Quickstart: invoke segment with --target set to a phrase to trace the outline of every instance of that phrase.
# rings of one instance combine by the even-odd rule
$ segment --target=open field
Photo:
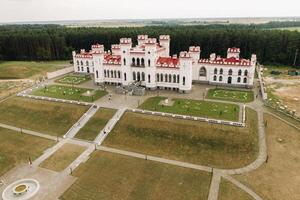
[[[65,76],[55,81],[55,82],[65,84],[75,85],[79,85],[80,84],[88,81],[92,79],[91,78],[90,75],[77,74],[73,73],[71,74],[65,75]]]
[[[292,67],[286,66],[265,66],[263,72],[263,77],[271,77],[276,79],[280,78],[281,79],[295,79],[300,78],[300,76],[292,76],[288,75],[288,71],[291,70],[295,70],[300,71],[300,70]],[[281,74],[277,75],[273,74],[270,72],[275,71],[281,72],[279,73]]]
[[[50,85],[32,92],[32,95],[49,97],[63,99],[81,101],[88,102],[92,102],[108,94],[106,91],[89,89],[85,88],[80,88],[68,86],[56,85]]]
[[[5,101],[0,104],[0,122],[2,123],[11,125],[26,129],[32,130],[56,136],[61,136],[66,133],[71,126],[87,111],[88,107],[79,105],[67,104],[45,101],[36,100],[25,98],[15,97]]]
[[[123,116],[104,142],[103,146],[107,146],[161,157],[193,163],[222,168],[235,168],[244,166],[252,162],[256,158],[258,149],[257,142],[257,116],[255,111],[247,109],[247,127],[243,128],[221,125],[211,124],[203,122],[171,118],[127,112]]]
[[[219,191],[219,195],[218,200],[254,200],[251,196],[236,186],[230,182],[224,179],[222,179],[220,185]]]
[[[0,62],[0,79],[17,79],[28,78],[39,75],[41,76],[45,76],[47,71],[48,72],[55,71],[69,65],[68,61],[47,61],[43,62],[23,61],[3,61],[5,62]]]
[[[226,89],[216,88],[214,89],[210,89],[207,94],[207,98],[212,99],[222,100],[226,101],[241,102],[246,102],[244,103],[250,102],[254,100],[254,96],[253,91],[248,90],[244,90]]]
[[[44,150],[51,147],[55,142],[46,139],[28,135],[2,128],[0,128],[0,177],[9,170],[19,164],[25,163],[29,163],[29,156],[32,161],[42,154]]]
[[[263,117],[267,120],[266,135],[268,150],[268,162],[255,171],[243,175],[235,176],[238,179],[243,183],[247,185],[257,193],[265,200],[296,200],[300,199],[300,179],[299,175],[300,171],[299,165],[300,155],[300,143],[299,145],[300,136],[299,131],[293,128],[268,114]]]
[[[33,83],[32,82],[22,81],[7,81],[1,80],[0,83],[0,99],[3,99],[11,95],[21,91],[33,85]]]
[[[141,109],[156,111],[179,114],[196,116],[212,118],[217,119],[221,119],[233,121],[238,121],[239,113],[239,106],[234,104],[213,102],[207,101],[196,100],[182,99],[168,99],[171,103],[173,100],[173,105],[160,105],[167,97],[156,96],[158,97],[152,97],[148,99],[141,105],[138,107]]]
[[[79,166],[79,168],[72,174],[78,178],[77,181],[65,192],[61,198],[63,200],[79,200],[83,199],[96,200],[117,200],[121,199],[126,200],[147,199],[150,200],[163,199],[178,200],[187,199],[191,200],[195,199],[207,199],[210,184],[211,174],[199,171],[159,163],[110,153],[95,151],[87,162]]]
[[[80,130],[76,135],[75,137],[81,139],[93,141],[99,133],[105,126],[110,119],[112,118],[116,111],[117,110],[106,108],[100,108],[94,116],[88,121],[84,127],[80,129]]]
[[[63,170],[73,162],[86,148],[85,147],[66,143],[68,144],[65,144],[47,159],[39,166],[51,170],[58,171],[58,172]]]

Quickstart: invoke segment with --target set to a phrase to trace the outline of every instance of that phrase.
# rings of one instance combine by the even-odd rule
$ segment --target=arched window
[[[143,57],[141,60],[141,66],[145,66],[145,62]]]
[[[163,74],[160,74],[160,81],[163,82]]]
[[[127,76],[125,72],[124,75],[124,81],[127,81]]]
[[[117,75],[115,70],[114,73],[114,78],[117,78]]]
[[[140,66],[140,58],[137,58],[137,66]]]
[[[136,81],[136,72],[133,72],[133,80]]]
[[[230,84],[232,83],[232,77],[228,77],[227,83]]]
[[[172,77],[170,73],[169,75],[169,81],[171,84],[172,81]]]
[[[104,77],[108,76],[107,75],[106,70],[104,70]]]
[[[132,61],[132,66],[135,66],[135,58],[133,56]]]
[[[160,81],[159,78],[159,74],[156,74],[156,81],[159,82]]]
[[[81,71],[84,71],[84,67],[81,67]]]
[[[183,85],[185,85],[186,80],[184,76],[183,79]]]
[[[86,62],[86,66],[89,66],[89,62],[87,60]]]
[[[241,76],[242,75],[242,71],[241,68],[238,72],[238,75]]]
[[[148,59],[148,64],[149,68],[151,65],[151,61],[152,60]]]
[[[148,83],[152,82],[151,81],[151,77],[149,73],[148,78]]]
[[[83,66],[83,61],[81,61],[81,66]]]
[[[223,77],[221,76],[219,76],[219,80],[220,82],[223,81]]]
[[[122,72],[118,71],[118,78],[121,78],[121,73]]]
[[[110,72],[111,71],[107,70],[107,77],[110,78]]]
[[[248,71],[246,69],[244,72],[244,76],[248,76]]]
[[[179,83],[180,77],[181,76],[177,75],[177,83]]]
[[[140,81],[141,80],[140,73],[141,72],[137,72],[137,81]]]
[[[96,70],[96,78],[99,78],[98,70]]]
[[[146,73],[142,72],[142,81],[145,81],[145,74]]]
[[[77,70],[80,71],[80,67],[78,66]]]
[[[169,75],[165,74],[165,82],[168,82],[168,76]]]
[[[126,59],[124,57],[123,61],[123,65],[126,65]]]
[[[232,75],[232,69],[229,69],[228,74],[228,75]]]
[[[246,77],[243,79],[243,83],[247,83],[247,79]]]
[[[217,80],[217,76],[215,75],[213,78],[214,82],[215,81]]]
[[[173,78],[173,83],[176,83],[176,75],[174,73]]]
[[[238,77],[237,80],[238,83],[242,82],[241,81],[241,77]]]
[[[77,59],[77,65],[79,65],[79,61]]]
[[[217,68],[214,69],[214,74],[217,74]]]
[[[220,72],[221,76],[223,73],[223,69],[221,67]]]
[[[206,68],[205,67],[201,67],[199,71],[199,76],[207,77],[205,76],[207,75]]]
[[[113,74],[114,75],[113,70],[112,69],[111,72],[111,78],[114,78]]]

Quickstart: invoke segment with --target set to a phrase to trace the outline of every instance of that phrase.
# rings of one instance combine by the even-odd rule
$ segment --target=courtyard
[[[209,99],[214,99],[228,101],[236,102],[240,102],[244,103],[251,102],[254,100],[254,96],[253,91],[248,90],[244,90],[230,89],[214,88],[216,89],[212,89],[208,90],[207,97]]]

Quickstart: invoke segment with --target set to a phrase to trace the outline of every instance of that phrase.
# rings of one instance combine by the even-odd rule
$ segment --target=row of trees
[[[98,42],[105,45],[105,49],[109,49],[111,44],[118,43],[120,37],[132,37],[135,43],[137,34],[147,34],[153,37],[157,37],[161,34],[167,34],[171,35],[171,53],[174,54],[182,50],[187,50],[190,45],[200,45],[202,50],[201,57],[208,57],[211,52],[215,52],[220,55],[225,56],[228,47],[240,47],[242,52],[243,57],[249,58],[252,53],[256,53],[260,62],[266,64],[275,64],[292,65],[294,61],[296,49],[300,49],[300,32],[272,29],[270,28],[283,27],[282,23],[278,24],[271,23],[262,25],[213,25],[191,26],[156,26],[138,27],[134,28],[130,27],[126,28],[98,28],[94,27],[84,28],[72,28],[56,25],[14,25],[0,26],[0,60],[46,60],[71,59],[71,50],[78,50],[82,48],[89,49],[91,44]],[[295,64],[300,65],[300,59],[298,58]],[[297,22],[291,25],[296,26]]]

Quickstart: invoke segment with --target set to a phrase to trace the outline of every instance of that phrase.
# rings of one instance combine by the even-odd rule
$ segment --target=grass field
[[[43,96],[55,98],[71,100],[82,101],[88,102],[92,102],[108,94],[106,91],[83,88],[80,88],[68,86],[56,85],[51,85],[32,92],[33,95],[39,96]]]
[[[81,84],[90,80],[91,80],[91,79],[90,75],[86,75],[78,74],[72,73],[74,74],[69,74],[55,81],[55,82],[64,84],[77,85]]]
[[[2,128],[0,128],[0,177],[5,173],[16,165],[29,162],[29,156],[32,161],[42,154],[44,150],[51,147],[56,142],[45,139],[28,135]]]
[[[251,196],[241,189],[236,186],[230,182],[224,179],[222,179],[220,185],[219,191],[219,195],[218,200],[254,200],[252,196]]]
[[[288,75],[288,70],[293,70],[295,69],[299,71],[300,70],[292,67],[286,66],[265,66],[264,69],[263,73],[263,77],[268,77],[279,78],[283,79],[282,78],[292,79],[290,78],[300,78],[300,76],[292,76]],[[278,75],[271,74],[272,71],[278,71],[282,73]]]
[[[238,121],[239,115],[239,106],[234,104],[221,103],[215,102],[197,100],[181,99],[174,99],[170,100],[175,102],[172,106],[158,105],[167,97],[152,97],[148,99],[141,105],[138,107],[141,109],[156,111],[179,114],[196,116],[212,118],[217,119],[221,119],[233,121]]]
[[[90,159],[85,163],[79,166],[73,175],[78,177],[75,183],[65,192],[61,198],[63,200],[79,200],[83,199],[96,200],[121,200],[138,200],[142,199],[153,200],[161,199],[168,200],[178,200],[187,199],[192,200],[207,199],[210,184],[211,174],[198,171],[150,161],[108,153],[98,151],[93,153]]]
[[[243,102],[248,103],[246,102],[251,102],[254,100],[254,96],[253,91],[240,90],[226,89],[214,88],[216,89],[210,89],[207,94],[207,98],[211,99],[215,99],[227,101],[239,102]]]
[[[48,72],[55,71],[59,69],[61,69],[68,65],[69,65],[68,61],[49,61],[43,62],[23,61],[3,61],[5,62],[0,62],[0,79],[16,79],[29,78],[33,76],[40,75],[41,75],[45,76],[47,71]]]
[[[15,97],[17,98],[12,98],[0,103],[0,113],[2,113],[0,116],[0,122],[3,123],[19,127],[26,129],[37,131],[48,134],[56,136],[60,136],[65,134],[72,125],[87,111],[88,107],[84,106],[69,104],[58,103],[45,101],[34,100],[25,98]]]
[[[50,170],[59,171],[57,172],[64,170],[69,165],[86,149],[85,147],[72,144],[65,144],[47,159],[42,163],[41,163],[40,167],[42,167]]]
[[[117,110],[106,108],[100,108],[94,116],[88,121],[84,127],[80,129],[80,130],[76,135],[75,137],[81,139],[93,141],[99,133],[105,126],[110,119],[112,118],[116,111]]]
[[[27,88],[33,85],[33,83],[32,82],[14,81],[1,81],[0,84],[0,99],[3,99],[18,92]]]
[[[126,112],[104,142],[104,146],[112,147],[156,156],[198,164],[223,168],[235,168],[244,166],[252,162],[256,158],[258,149],[257,144],[257,117],[255,111],[247,109],[247,127],[243,128],[221,125],[211,124],[203,122],[177,119],[167,117],[163,117]]]
[[[300,136],[299,131],[270,115],[265,114],[264,119],[268,121],[266,129],[266,137],[268,149],[268,162],[256,170],[247,174],[235,176],[238,179],[243,183],[248,186],[261,196],[265,200],[280,200],[284,199],[291,200],[300,200],[300,179],[299,175],[300,171],[299,165],[300,155],[300,144],[299,146]]]

